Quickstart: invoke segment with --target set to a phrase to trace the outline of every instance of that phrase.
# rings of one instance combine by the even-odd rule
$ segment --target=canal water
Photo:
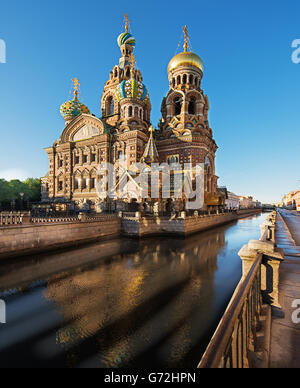
[[[259,225],[265,220],[265,215],[258,215],[184,239],[174,238],[153,238],[140,241],[128,239],[118,239],[32,257],[22,258],[0,264],[0,298],[6,302],[6,324],[0,324],[0,367],[149,367],[196,367],[224,311],[241,276],[241,260],[237,254],[240,248],[251,239],[259,239],[260,231]]]

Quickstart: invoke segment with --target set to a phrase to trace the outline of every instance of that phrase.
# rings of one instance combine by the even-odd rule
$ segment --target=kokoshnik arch
[[[201,87],[203,72],[203,63],[199,56],[189,50],[189,39],[187,28],[184,28],[185,38],[183,51],[172,58],[168,66],[169,91],[163,100],[161,108],[162,117],[157,130],[153,131],[150,121],[151,109],[150,98],[140,70],[136,68],[136,62],[133,53],[136,42],[129,30],[128,18],[126,18],[125,31],[117,38],[121,53],[119,64],[114,66],[105,85],[101,100],[101,119],[92,114],[86,106],[79,101],[79,81],[74,78],[74,98],[61,106],[60,111],[65,121],[65,127],[59,139],[50,147],[46,149],[49,159],[49,173],[42,180],[42,200],[48,202],[71,204],[76,209],[87,208],[98,211],[104,211],[113,206],[108,200],[99,198],[96,188],[98,179],[97,168],[100,164],[107,163],[117,164],[120,159],[126,156],[129,170],[132,165],[141,162],[149,166],[153,163],[179,163],[184,170],[184,163],[191,163],[194,168],[198,162],[205,165],[205,201],[204,210],[211,209],[222,204],[222,197],[218,194],[217,185],[218,178],[215,174],[215,154],[218,149],[208,122],[209,102]],[[171,200],[179,211],[184,209],[184,199],[178,200],[172,198],[168,200],[160,200],[161,210],[165,210]],[[133,198],[122,198],[123,204],[130,202]]]

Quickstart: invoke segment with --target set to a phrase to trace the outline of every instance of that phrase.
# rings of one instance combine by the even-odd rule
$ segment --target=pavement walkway
[[[280,210],[277,223],[276,240],[278,247],[283,248],[285,253],[285,261],[281,264],[280,269],[279,300],[282,307],[283,314],[274,314],[272,318],[271,342],[270,355],[270,368],[300,368],[300,323],[293,323],[292,316],[295,310],[292,305],[295,300],[299,300],[298,306],[300,307],[300,214],[296,212]]]

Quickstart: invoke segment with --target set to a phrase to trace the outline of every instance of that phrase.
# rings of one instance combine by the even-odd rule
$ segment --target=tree
[[[40,202],[41,183],[40,179],[29,178],[23,182],[19,180],[15,180],[7,181],[3,179],[0,179],[0,204],[3,205],[9,206],[12,200],[20,200],[20,193],[24,193],[23,198],[32,202]]]

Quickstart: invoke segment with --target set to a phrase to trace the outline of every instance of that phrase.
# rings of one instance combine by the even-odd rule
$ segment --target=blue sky
[[[96,0],[72,1],[12,0],[1,5],[0,22],[0,39],[5,40],[7,48],[7,64],[0,64],[0,128],[1,140],[0,163],[0,177],[13,178],[39,177],[45,175],[48,170],[48,160],[43,148],[51,145],[63,130],[64,122],[59,113],[59,106],[69,98],[72,78],[77,75],[81,83],[81,99],[95,115],[100,116],[100,100],[103,87],[113,66],[117,63],[120,53],[116,40],[122,28],[124,12],[128,13],[131,20],[131,29],[137,41],[135,54],[152,102],[152,121],[155,126],[160,118],[161,101],[168,89],[167,64],[175,53],[182,35],[182,26],[188,24],[193,50],[203,58],[205,68],[202,86],[211,101],[210,122],[219,148],[216,162],[220,185],[225,185],[237,194],[252,195],[263,202],[280,200],[286,192],[300,188],[299,120],[300,116],[300,62],[297,66],[291,61],[293,39],[300,39],[300,1],[278,1],[192,0],[188,2],[164,0],[146,2],[132,1],[126,3],[117,0],[109,2]]]

